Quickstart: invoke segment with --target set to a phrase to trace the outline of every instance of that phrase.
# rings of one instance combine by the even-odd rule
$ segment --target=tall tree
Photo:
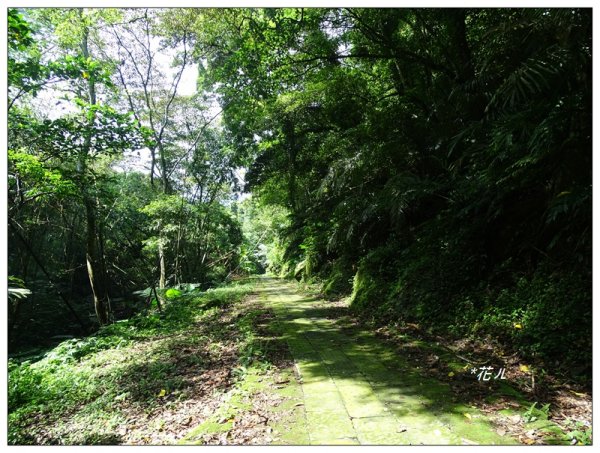
[[[98,213],[100,204],[97,173],[94,167],[101,161],[103,156],[115,156],[126,150],[143,146],[142,138],[129,115],[119,113],[105,103],[101,103],[98,94],[99,85],[105,90],[111,88],[110,75],[107,65],[95,59],[90,47],[90,34],[101,25],[104,18],[111,20],[110,14],[103,17],[102,12],[80,9],[64,10],[46,10],[38,12],[37,20],[44,21],[56,32],[59,46],[63,49],[63,55],[50,65],[53,74],[66,83],[72,100],[71,109],[78,109],[78,113],[68,114],[54,120],[48,119],[41,121],[30,118],[15,125],[14,130],[27,134],[22,142],[35,152],[56,158],[60,158],[73,163],[72,181],[77,188],[77,193],[85,211],[86,261],[88,276],[94,299],[94,305],[98,321],[101,325],[110,322],[110,306],[104,255],[103,225]],[[104,93],[105,102],[109,97]]]

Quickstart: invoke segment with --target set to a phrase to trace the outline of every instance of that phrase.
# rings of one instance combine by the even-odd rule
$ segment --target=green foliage
[[[26,187],[21,187],[22,203],[38,198],[55,196],[60,197],[76,195],[76,187],[72,181],[65,178],[59,169],[48,168],[42,161],[40,156],[33,155],[23,152],[8,150],[9,168],[9,174],[15,178],[10,182],[15,185],[17,180]]]
[[[19,299],[23,299],[27,297],[27,296],[31,294],[31,290],[24,288],[19,288],[9,287],[8,290],[8,296],[9,300]]]
[[[547,420],[549,416],[549,410],[550,404],[545,404],[540,409],[536,408],[538,403],[534,402],[523,415],[524,420],[527,424],[538,420]]]
[[[419,246],[413,255],[410,249],[402,253],[396,248],[389,246],[377,249],[361,260],[354,279],[351,303],[354,308],[380,322],[412,321],[442,331],[451,330],[455,335],[491,336],[515,348],[528,357],[550,363],[560,358],[559,365],[553,367],[573,374],[588,373],[591,369],[591,310],[585,308],[591,295],[590,280],[579,274],[553,274],[550,267],[540,267],[531,278],[520,277],[515,283],[505,281],[500,289],[489,286],[469,284],[465,274],[461,275],[456,263],[439,261],[444,255],[432,255]],[[449,280],[453,275],[458,281],[451,285],[443,276],[447,273]],[[463,287],[459,282],[468,282]]]
[[[179,298],[182,294],[182,292],[176,289],[170,288],[165,291],[165,297],[168,299],[175,299]]]
[[[25,404],[31,403],[35,403],[37,400],[30,396],[37,393],[38,399],[43,392],[42,383],[42,374],[36,373],[29,362],[25,362],[18,364],[9,359],[8,368],[10,377],[8,383],[8,399],[9,403],[8,410],[12,412],[16,409]]]
[[[16,8],[8,8],[8,32],[7,36],[8,46],[8,60],[7,64],[8,68],[9,95],[10,105],[23,92],[31,92],[34,96],[43,84],[43,78],[47,76],[48,72],[47,68],[40,62],[41,58],[40,50],[34,37],[31,25]]]
[[[245,370],[252,365],[255,365],[263,359],[265,354],[265,349],[260,340],[256,335],[255,330],[256,330],[255,325],[257,317],[261,314],[261,310],[253,310],[238,319],[236,323],[238,329],[243,339],[243,340],[240,346],[240,357],[239,361],[241,366],[238,370],[238,379],[241,379],[245,373]]]
[[[353,289],[351,299],[351,306],[366,313],[372,313],[373,310],[381,306],[386,299],[390,291],[391,281],[388,280],[393,270],[394,260],[396,256],[396,250],[394,246],[382,247],[371,252],[361,260],[353,281]]]
[[[63,364],[75,362],[91,354],[108,349],[118,349],[122,347],[126,347],[129,343],[127,340],[116,337],[110,337],[102,336],[101,332],[98,336],[93,336],[83,339],[78,339],[66,340],[61,343],[50,352],[46,354],[45,359],[48,363],[55,364]]]
[[[86,256],[96,248],[106,265],[106,280],[118,299],[165,280],[166,312],[137,317],[100,332],[156,332],[166,325],[184,325],[179,306],[197,295],[179,286],[191,281],[204,289],[238,273],[266,272],[307,281],[322,281],[325,294],[336,298],[351,291],[352,308],[381,322],[416,321],[430,328],[462,335],[492,335],[535,360],[572,367],[574,375],[591,373],[592,153],[592,17],[589,9],[399,9],[311,8],[167,9],[135,17],[135,10],[73,9],[8,9],[9,151],[9,213],[12,227],[9,242],[9,271],[33,290],[18,323],[17,303],[11,315],[11,333],[23,331],[40,296],[50,306],[46,278],[68,295],[81,313],[87,310]],[[174,67],[181,70],[185,57],[199,63],[198,86],[206,91],[193,96],[178,96],[147,58],[141,34],[175,52]],[[31,100],[54,83],[69,87],[61,100],[69,109],[62,115],[50,115]],[[151,176],[135,173],[122,157],[145,147],[151,151]],[[216,98],[223,108],[221,125],[209,128],[208,98]],[[231,201],[241,182],[234,174],[242,167],[249,200]],[[31,267],[33,250],[50,272]],[[88,347],[73,341],[71,360]],[[156,364],[156,374],[171,373]]]
[[[146,218],[150,233],[144,241],[144,250],[151,260],[161,251],[166,255],[170,270],[169,274],[173,276],[171,283],[176,284],[183,282],[199,282],[206,287],[222,282],[228,274],[236,268],[239,261],[240,248],[243,240],[240,225],[230,212],[223,206],[219,204],[192,203],[179,195],[161,195],[139,210]]]
[[[490,302],[481,319],[481,329],[495,334],[500,338],[510,338],[511,342],[529,355],[549,360],[555,357],[562,357],[562,368],[572,367],[578,371],[591,367],[590,343],[592,330],[591,312],[584,309],[591,290],[588,282],[578,274],[555,276],[539,271],[532,280],[520,279],[512,289],[504,288],[495,300]],[[520,324],[522,328],[516,329],[514,324]]]
[[[62,58],[52,62],[48,65],[48,69],[51,75],[60,79],[67,80],[71,79],[75,80],[79,79],[83,79],[101,83],[110,88],[114,88],[111,78],[111,67],[106,63],[93,60],[92,58],[81,55],[66,55]]]
[[[144,146],[144,138],[138,129],[134,118],[128,113],[120,113],[110,106],[86,103],[78,100],[79,116],[67,116],[52,120],[37,121],[32,118],[26,118],[15,116],[11,133],[22,134],[24,144],[34,149],[39,149],[44,155],[64,159],[68,158],[72,159],[79,158],[83,155],[90,158],[97,158],[104,155],[115,157],[126,151],[138,149]]]
[[[203,95],[178,96],[155,65],[148,72],[150,91],[146,110],[141,107],[135,66],[152,62],[138,55],[144,44],[136,32],[148,25],[148,40],[160,39],[165,46],[175,50],[181,43],[181,34],[156,23],[162,14],[149,10],[144,20],[133,10],[86,8],[22,9],[9,10],[9,163],[10,273],[19,276],[35,291],[28,304],[12,303],[9,320],[11,349],[37,345],[56,335],[87,333],[89,309],[86,299],[91,293],[89,276],[84,275],[90,264],[95,277],[97,300],[110,298],[113,313],[100,323],[129,317],[143,309],[141,302],[130,297],[133,290],[158,284],[159,276],[158,249],[162,246],[166,282],[173,287],[187,281],[205,288],[225,280],[236,268],[240,259],[242,233],[227,204],[237,184],[232,170],[242,165],[221,129],[211,127],[206,112],[208,102]],[[148,147],[154,154],[150,176],[134,154]],[[183,61],[177,48],[173,65],[181,65]],[[24,293],[11,291],[11,300]],[[161,179],[161,191],[157,190],[156,177]],[[115,44],[116,34],[124,40]]]
[[[31,35],[31,29],[27,21],[24,20],[21,14],[19,14],[18,10],[13,8],[9,8],[7,17],[8,21],[8,39],[9,47],[13,49],[25,50],[30,45],[33,43],[33,38]]]
[[[119,413],[119,400],[128,399],[149,408],[156,404],[157,395],[160,390],[176,391],[184,385],[172,362],[173,348],[180,350],[187,347],[208,347],[209,343],[222,341],[222,335],[232,335],[219,321],[220,309],[238,302],[254,288],[251,283],[241,282],[237,284],[193,295],[183,295],[174,303],[169,303],[162,314],[137,315],[132,318],[103,327],[96,335],[81,339],[72,339],[63,342],[35,362],[9,360],[8,396],[9,418],[9,444],[26,444],[31,442],[28,431],[32,418],[41,416],[56,418],[70,416],[84,406],[83,412],[76,417],[88,417],[81,422],[89,424],[91,432],[99,428],[94,426],[98,419],[109,414],[115,415]],[[176,338],[182,332],[187,333],[188,343],[177,344],[161,343],[158,338]],[[62,443],[95,443],[92,438],[80,439],[76,433],[69,433]],[[197,325],[206,326],[204,336],[198,337],[190,334],[190,329]],[[103,444],[103,437],[99,436],[96,441]]]
[[[241,223],[244,240],[243,249],[248,273],[256,270],[256,274],[268,271],[276,275],[280,273],[285,260],[285,246],[281,236],[289,225],[288,211],[280,206],[264,204],[251,197],[237,204],[236,209],[238,219]]]
[[[198,31],[209,16],[215,23],[200,32],[197,47],[209,52],[203,82],[216,84],[226,109],[224,120],[238,153],[250,161],[246,185],[264,203],[289,209],[289,224],[269,246],[279,275],[324,279],[326,292],[349,277],[342,269],[356,269],[351,299],[353,308],[381,321],[417,321],[432,328],[450,329],[457,334],[494,335],[529,356],[550,362],[557,360],[566,368],[577,361],[589,373],[591,291],[591,17],[588,9],[445,10],[349,9],[227,10],[227,18],[217,19],[212,11],[199,15]]]
[[[31,290],[25,288],[23,280],[13,276],[8,276],[8,281],[9,285],[13,285],[8,287],[8,296],[9,302],[14,303],[21,299],[24,299],[31,294]]]
[[[578,445],[593,445],[592,431],[592,427],[585,424],[579,421],[569,420],[570,430],[566,436],[567,440],[571,440]]]

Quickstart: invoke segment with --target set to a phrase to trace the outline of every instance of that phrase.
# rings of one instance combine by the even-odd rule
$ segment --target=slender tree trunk
[[[284,125],[284,132],[287,136],[290,143],[288,149],[288,191],[289,201],[292,212],[297,212],[296,181],[296,137],[292,121],[287,120]]]
[[[150,179],[150,183],[153,188],[154,188],[154,175],[156,160],[156,152],[154,147],[151,147],[150,150],[151,158]]]
[[[474,70],[471,52],[468,42],[466,24],[466,10],[461,8],[453,9],[450,18],[450,27],[452,35],[452,44],[456,54],[454,61],[456,68],[457,77],[459,83],[464,83],[473,79],[474,75]]]
[[[161,141],[158,144],[159,155],[160,161],[161,181],[164,193],[167,194],[171,193],[171,189],[168,178],[167,166],[166,162],[165,151]]]
[[[159,284],[159,288],[161,289],[165,288],[166,284],[166,263],[165,258],[164,247],[162,243],[162,239],[161,241],[160,239],[158,248],[159,258],[160,271]]]
[[[86,237],[86,259],[88,275],[94,298],[94,304],[98,322],[102,325],[108,324],[109,320],[108,299],[108,295],[106,285],[105,270],[102,264],[102,260],[97,232],[96,215],[96,209],[88,198],[85,202],[87,226]]]
[[[183,55],[179,70],[175,75],[170,88],[166,95],[165,105],[162,113],[158,115],[159,108],[156,101],[157,93],[155,89],[155,80],[152,72],[155,67],[151,28],[154,19],[148,16],[148,12],[146,8],[142,24],[142,30],[137,31],[133,28],[126,30],[141,48],[145,55],[143,62],[138,62],[134,53],[134,47],[123,39],[117,30],[113,27],[113,34],[117,40],[119,46],[130,57],[133,68],[138,77],[142,88],[144,107],[134,104],[126,79],[120,68],[116,68],[125,90],[130,107],[138,121],[146,115],[150,128],[153,132],[155,143],[150,149],[151,159],[150,180],[151,186],[155,188],[155,168],[160,172],[160,179],[156,178],[161,187],[164,194],[173,193],[173,189],[169,181],[169,176],[164,135],[170,115],[171,106],[177,95],[178,88],[184,71],[188,63],[188,55],[187,32],[184,33],[183,42]],[[159,281],[159,290],[166,286],[166,262],[165,251],[166,245],[159,243],[158,255],[160,272]],[[176,260],[175,267],[175,278],[177,282],[180,264]],[[159,227],[158,235],[162,243],[162,234]]]
[[[180,285],[182,276],[181,273],[180,248],[182,236],[181,231],[181,219],[178,226],[177,239],[175,249],[175,261],[174,268],[175,282]]]
[[[86,215],[86,261],[89,279],[93,295],[95,311],[100,325],[109,324],[109,298],[106,283],[106,272],[102,255],[98,229],[96,203],[95,196],[90,194],[86,185],[90,182],[83,178],[82,192]],[[91,134],[88,134],[84,142],[78,165],[78,170],[81,175],[85,175],[87,168],[87,158],[91,150]],[[95,82],[92,77],[88,77],[88,93],[89,103],[94,106],[97,102]],[[88,37],[89,31],[85,27],[81,45],[83,57],[89,58]],[[95,118],[91,118],[90,122],[92,127]]]

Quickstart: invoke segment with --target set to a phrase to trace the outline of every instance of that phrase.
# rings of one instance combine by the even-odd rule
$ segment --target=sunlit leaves
[[[85,153],[92,157],[104,154],[119,155],[125,151],[142,148],[145,144],[144,137],[139,131],[136,124],[131,115],[116,112],[112,107],[101,104],[90,105],[81,100],[76,101],[81,109],[81,114],[61,117],[57,119],[38,121],[24,118],[14,125],[13,132],[26,134],[24,140],[46,153],[56,157],[65,156],[75,156]]]
[[[7,39],[9,48],[13,49],[17,49],[22,51],[27,49],[27,47],[33,43],[33,38],[31,34],[31,29],[29,25],[19,13],[17,9],[11,8],[8,11],[8,32]]]
[[[64,178],[61,172],[57,169],[48,168],[38,156],[23,152],[8,150],[9,168],[9,173],[14,179],[9,180],[9,184],[13,190],[17,190],[17,178],[22,202],[24,202],[42,197],[75,195],[76,188],[72,181]]]
[[[102,83],[108,86],[112,87],[111,74],[110,68],[108,64],[80,55],[66,55],[48,64],[48,70],[53,76],[63,80],[71,80],[82,79],[86,80],[91,79],[95,82]]]

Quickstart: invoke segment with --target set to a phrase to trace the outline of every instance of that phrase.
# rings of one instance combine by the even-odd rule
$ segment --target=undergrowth
[[[48,443],[53,444],[119,444],[119,438],[114,434],[116,427],[126,422],[125,407],[134,407],[148,412],[164,401],[160,399],[168,395],[172,401],[186,399],[186,376],[179,372],[182,367],[192,366],[202,371],[218,360],[223,344],[234,342],[239,345],[249,344],[248,333],[236,334],[234,324],[222,324],[219,319],[223,308],[239,301],[254,288],[251,283],[242,282],[233,285],[204,292],[190,291],[168,299],[161,313],[157,311],[138,315],[102,328],[92,337],[66,340],[37,360],[19,361],[11,359],[8,364],[8,444]],[[183,354],[187,349],[195,353]]]
[[[591,285],[588,276],[574,272],[559,272],[548,263],[541,263],[531,275],[516,272],[509,261],[485,278],[478,276],[474,264],[462,261],[450,253],[436,254],[425,247],[415,247],[403,252],[393,245],[377,249],[362,259],[354,276],[351,306],[360,315],[382,325],[392,325],[399,322],[417,323],[429,331],[446,334],[451,333],[457,337],[492,338],[539,364],[544,364],[584,382],[591,376]]]

